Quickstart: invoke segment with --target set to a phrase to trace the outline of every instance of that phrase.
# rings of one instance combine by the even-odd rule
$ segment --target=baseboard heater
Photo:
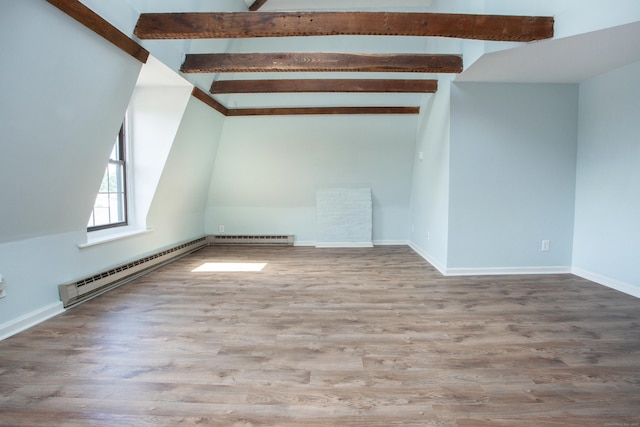
[[[107,270],[86,278],[65,284],[59,285],[59,294],[65,308],[78,304],[131,281],[151,271],[177,259],[192,253],[208,245],[207,238],[203,237],[198,239],[188,242]]]
[[[294,242],[294,235],[211,235],[207,237],[210,245],[239,245],[262,246],[293,246]]]

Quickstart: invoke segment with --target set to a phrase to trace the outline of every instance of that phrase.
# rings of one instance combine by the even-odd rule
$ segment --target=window
[[[123,123],[117,137],[99,190],[94,205],[88,224],[88,231],[94,231],[114,227],[124,226],[127,225],[126,162],[126,155],[125,124]]]

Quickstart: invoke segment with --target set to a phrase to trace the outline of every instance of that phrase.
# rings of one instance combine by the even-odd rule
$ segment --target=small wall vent
[[[294,240],[294,235],[211,235],[207,237],[210,245],[241,245],[264,246],[293,246]]]

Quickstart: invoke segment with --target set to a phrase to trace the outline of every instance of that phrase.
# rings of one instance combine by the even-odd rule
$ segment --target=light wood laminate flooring
[[[175,262],[0,343],[0,425],[5,426],[554,426],[640,426],[640,300],[571,275],[444,277],[406,246],[358,249],[210,247]],[[268,263],[260,272],[191,272],[203,263]]]

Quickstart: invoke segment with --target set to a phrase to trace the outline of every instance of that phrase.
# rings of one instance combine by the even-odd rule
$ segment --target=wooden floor
[[[443,277],[406,246],[365,249],[263,248],[207,248],[0,343],[0,426],[520,426],[640,426],[640,300],[569,275],[468,277]],[[262,272],[191,272],[205,262],[267,262]]]

